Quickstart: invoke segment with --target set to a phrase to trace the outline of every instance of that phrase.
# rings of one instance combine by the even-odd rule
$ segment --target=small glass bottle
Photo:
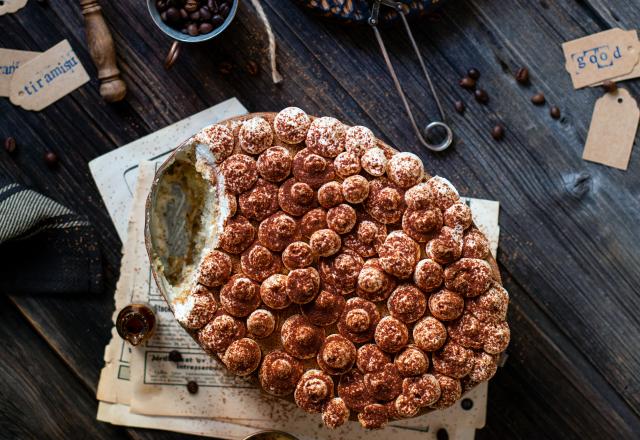
[[[135,346],[149,339],[154,333],[156,326],[156,318],[153,310],[148,304],[130,304],[122,309],[119,313],[116,322],[116,328],[119,335],[128,342]]]

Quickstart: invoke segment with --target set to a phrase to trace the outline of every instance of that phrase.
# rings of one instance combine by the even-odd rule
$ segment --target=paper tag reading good
[[[617,28],[609,30],[578,39],[563,43],[562,46],[565,57],[565,67],[571,76],[574,88],[580,88],[630,73],[639,61],[640,49],[640,42],[635,30],[627,31]]]
[[[9,97],[10,85],[10,81],[18,67],[41,53],[37,52],[6,49],[0,48],[0,97]]]
[[[583,154],[583,159],[621,169],[626,171],[640,118],[640,111],[635,100],[626,89],[619,89],[616,93],[607,93],[596,102]]]
[[[26,5],[27,0],[4,0],[0,2],[0,16],[9,13],[13,13],[17,11]]]
[[[28,110],[41,110],[82,85],[89,81],[89,77],[67,40],[64,40],[21,66],[13,75],[10,86],[10,99],[12,103]]]

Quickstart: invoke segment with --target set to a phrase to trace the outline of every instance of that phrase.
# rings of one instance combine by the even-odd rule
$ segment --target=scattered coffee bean
[[[198,384],[194,381],[189,381],[187,384],[187,389],[190,394],[196,394],[198,391]]]
[[[474,96],[477,101],[482,104],[487,104],[489,101],[489,96],[487,92],[483,89],[478,89],[474,91]]]
[[[465,77],[461,79],[459,83],[461,87],[467,90],[472,90],[474,89],[476,85],[476,81],[472,78],[468,76],[465,76]]]
[[[561,112],[559,107],[555,106],[551,106],[550,109],[550,116],[554,119],[559,119],[561,116]]]
[[[606,80],[602,85],[602,87],[605,91],[607,93],[615,93],[617,90],[617,85],[614,81],[608,80]]]
[[[516,81],[521,84],[524,85],[528,84],[530,80],[529,76],[529,72],[527,68],[523,67],[519,69],[518,69],[515,76]]]
[[[183,33],[193,36],[208,34],[223,24],[230,11],[233,0],[156,0],[155,5],[163,22],[175,29]]]
[[[183,358],[181,354],[178,350],[172,350],[169,354],[169,360],[173,362],[182,362],[183,360]]]
[[[461,401],[461,407],[465,410],[470,410],[473,406],[473,402],[471,399],[467,398],[466,398]]]
[[[466,107],[464,103],[464,102],[457,100],[459,101],[455,101],[454,106],[457,113],[462,114],[465,112]]]
[[[546,101],[545,97],[543,93],[537,93],[531,97],[531,102],[535,105],[539,106],[544,104]]]
[[[468,77],[473,78],[471,79],[477,80],[480,78],[480,74],[479,70],[475,68],[470,68],[467,73]]]
[[[218,71],[223,75],[228,75],[232,72],[233,68],[233,66],[230,62],[226,61],[220,63],[218,67]]]
[[[16,143],[15,138],[11,137],[7,137],[4,142],[4,146],[5,150],[9,153],[13,153],[15,151],[16,147]]]
[[[253,60],[249,60],[246,64],[246,69],[250,76],[257,76],[259,72],[259,65]]]
[[[492,136],[495,140],[502,140],[504,137],[505,133],[505,129],[503,125],[499,124],[498,124],[493,127],[491,134]]]
[[[57,164],[58,160],[58,158],[56,154],[52,152],[47,152],[44,157],[45,162],[50,166],[54,166]]]

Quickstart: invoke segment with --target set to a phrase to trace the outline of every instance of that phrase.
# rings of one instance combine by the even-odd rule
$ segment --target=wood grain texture
[[[513,336],[507,363],[491,383],[487,427],[478,434],[482,438],[634,438],[640,430],[640,327],[638,286],[640,282],[640,162],[635,152],[626,173],[580,159],[595,100],[603,93],[599,89],[574,91],[563,65],[561,42],[613,27],[636,28],[640,18],[640,4],[620,0],[542,1],[451,0],[438,21],[424,20],[413,24],[414,33],[448,112],[458,143],[444,154],[432,154],[418,147],[369,28],[344,28],[311,16],[288,0],[263,0],[278,41],[279,69],[286,79],[277,87],[270,82],[264,31],[248,2],[241,2],[237,18],[222,36],[200,46],[186,46],[177,65],[168,73],[161,66],[170,43],[148,18],[144,2],[101,2],[118,50],[118,63],[129,88],[126,100],[109,106],[99,97],[99,85],[83,35],[82,19],[77,2],[66,0],[44,8],[32,1],[18,14],[0,17],[4,47],[42,51],[67,37],[93,79],[90,83],[40,113],[28,113],[0,100],[0,138],[12,134],[18,141],[18,153],[11,157],[0,150],[0,173],[31,186],[90,218],[99,231],[107,288],[102,296],[69,298],[10,296],[12,302],[71,373],[59,376],[71,394],[95,389],[109,330],[121,245],[88,172],[88,160],[234,95],[251,111],[269,111],[296,104],[313,114],[333,115],[349,123],[366,125],[389,144],[421,155],[429,172],[447,177],[466,195],[501,201],[501,240],[498,261],[512,298],[509,316]],[[425,88],[409,43],[401,32],[388,29],[382,31],[394,63],[419,121],[428,121],[438,113]],[[481,70],[480,84],[492,98],[484,107],[456,84],[470,66]],[[532,107],[529,97],[540,91],[563,112],[559,122],[550,118],[547,107]],[[26,350],[46,350],[42,340],[38,346],[3,321],[0,328]],[[531,86],[523,87],[514,82],[513,73],[523,65],[531,69]],[[133,438],[178,438],[174,434],[140,430],[125,430]],[[51,171],[41,158],[48,149],[60,155],[60,168]],[[497,121],[508,128],[504,141],[495,143],[489,132]],[[260,63],[262,74],[252,78],[243,67],[250,58]],[[453,101],[462,99],[468,107],[464,116],[453,112]],[[218,71],[221,62],[232,62],[232,72],[225,76]],[[637,80],[622,85],[640,97]],[[86,424],[102,429],[85,411]],[[0,412],[11,405],[3,398]]]

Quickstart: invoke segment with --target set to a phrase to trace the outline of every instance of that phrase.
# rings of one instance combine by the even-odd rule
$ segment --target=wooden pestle
[[[116,53],[113,39],[102,14],[102,10],[97,0],[80,0],[80,4],[85,23],[85,30],[90,54],[98,71],[98,77],[101,82],[100,89],[100,93],[106,102],[116,102],[121,100],[125,97],[127,89],[125,83],[120,77],[120,72],[116,63]]]

